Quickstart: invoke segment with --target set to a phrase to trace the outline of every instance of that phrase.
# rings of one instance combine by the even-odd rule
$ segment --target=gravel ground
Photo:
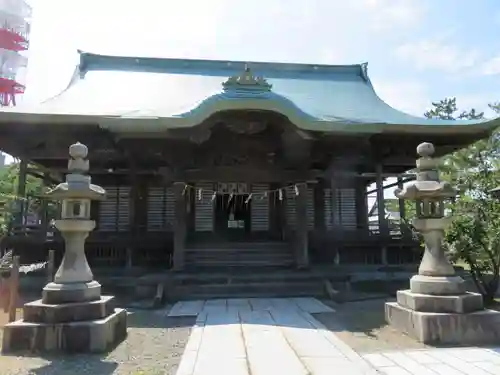
[[[314,314],[314,317],[322,323],[353,349],[362,354],[394,350],[415,349],[427,348],[424,344],[418,342],[387,325],[384,314],[384,302],[394,300],[389,298],[337,304],[332,307],[337,311],[334,313]]]
[[[82,375],[86,374],[103,375],[174,375],[176,371],[189,336],[195,318],[166,318],[163,314],[166,310],[161,311],[134,311],[130,313],[128,323],[128,338],[108,355],[79,355],[60,357],[0,356],[0,375]]]

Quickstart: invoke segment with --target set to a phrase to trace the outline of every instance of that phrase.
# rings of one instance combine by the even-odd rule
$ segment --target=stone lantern
[[[462,278],[455,275],[455,271],[444,252],[442,245],[445,229],[450,225],[451,217],[444,217],[445,212],[444,208],[445,200],[455,197],[457,192],[449,183],[440,181],[436,161],[431,157],[434,152],[434,146],[429,143],[421,143],[416,150],[420,157],[416,163],[418,177],[403,189],[396,189],[395,194],[397,198],[414,201],[416,210],[416,217],[412,223],[416,230],[421,233],[424,239],[425,248],[418,274],[411,279],[411,290],[416,293],[426,293],[433,292],[433,288],[440,288],[446,284],[450,292],[464,292],[464,282]],[[441,284],[433,277],[444,277]]]
[[[69,147],[68,175],[65,182],[60,184],[46,194],[48,198],[62,202],[61,220],[55,220],[55,226],[64,238],[65,252],[61,264],[54,277],[54,281],[49,283],[43,288],[42,299],[24,304],[23,319],[4,326],[2,352],[17,351],[15,350],[78,352],[105,352],[126,337],[127,329],[126,310],[114,307],[114,296],[101,296],[101,286],[93,277],[85,255],[85,241],[89,234],[95,227],[95,223],[90,217],[91,200],[105,199],[105,189],[91,183],[91,177],[87,175],[89,170],[88,151],[87,147],[79,142]]]
[[[466,292],[466,282],[459,276],[445,254],[443,247],[444,232],[452,220],[445,216],[444,204],[446,200],[456,196],[457,192],[449,183],[440,181],[436,160],[432,158],[434,147],[431,143],[422,143],[417,148],[417,152],[420,157],[416,162],[417,178],[402,189],[395,190],[396,198],[414,201],[416,206],[416,217],[413,221],[413,226],[423,237],[425,249],[418,273],[410,279],[410,289],[397,291],[397,302],[386,303],[385,310],[386,319],[391,325],[424,343],[455,344],[483,344],[500,342],[500,313],[484,310],[481,294]]]
[[[90,176],[86,175],[89,169],[89,162],[87,158],[88,148],[79,142],[70,146],[69,151],[70,159],[68,163],[68,169],[69,173],[66,177],[66,182],[60,184],[46,194],[46,197],[55,200],[60,200],[62,204],[61,219],[55,221],[55,226],[61,234],[65,242],[65,253],[60,266],[55,275],[53,283],[49,283],[43,290],[43,302],[48,304],[55,303],[74,302],[96,300],[100,298],[101,287],[99,283],[93,280],[93,276],[87,261],[84,247],[86,238],[95,227],[95,221],[90,219],[90,210],[91,200],[102,200],[105,196],[105,191],[102,187],[92,184]]]

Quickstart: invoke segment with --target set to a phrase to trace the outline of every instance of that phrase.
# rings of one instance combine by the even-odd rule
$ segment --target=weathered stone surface
[[[80,322],[70,322],[57,324],[35,323],[26,322],[22,320],[7,324],[3,330],[2,353],[21,351],[39,352],[96,353],[102,353],[110,350],[126,338],[127,330],[127,315],[125,309],[116,309],[113,313],[104,319]]]
[[[444,276],[440,277],[434,276],[415,275],[410,280],[410,288],[411,292],[419,294],[436,295],[460,295],[466,293],[466,282],[459,276]]]
[[[23,318],[25,322],[54,324],[58,323],[75,322],[87,320],[96,320],[105,318],[114,312],[114,296],[102,296],[99,300],[87,302],[59,304],[45,304],[40,300],[30,302],[25,304],[23,310]]]
[[[440,345],[496,345],[500,343],[500,312],[489,310],[483,310],[467,314],[443,313],[434,313],[413,311],[396,303],[386,303],[385,308],[385,313],[386,321],[393,327],[426,344]]]
[[[417,311],[424,312],[447,313],[468,313],[484,309],[483,308],[483,304],[482,295],[477,293],[467,293],[462,295],[446,296],[442,296],[426,295],[413,293],[409,290],[402,290],[397,292],[397,302],[402,306]]]
[[[46,285],[42,292],[42,299],[43,303],[48,304],[74,303],[79,302],[85,302],[99,300],[101,296],[101,285],[96,281],[92,281],[87,283],[81,283],[61,284],[53,282]]]

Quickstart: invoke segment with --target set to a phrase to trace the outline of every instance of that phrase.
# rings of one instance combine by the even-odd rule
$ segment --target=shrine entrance
[[[217,187],[217,196],[214,203],[215,233],[222,239],[232,241],[241,241],[250,237],[251,227],[251,203],[248,185],[243,183],[227,183],[229,184],[220,183]]]
[[[249,194],[219,194],[215,202],[215,229],[217,236],[230,241],[241,241],[249,237],[251,229],[251,202],[248,200]]]

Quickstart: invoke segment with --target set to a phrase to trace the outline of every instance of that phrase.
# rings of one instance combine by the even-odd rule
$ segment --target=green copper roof
[[[378,97],[368,77],[366,64],[339,66],[249,62],[122,57],[80,53],[80,64],[68,88],[58,95],[35,107],[27,108],[27,112],[56,116],[95,116],[103,125],[123,131],[137,131],[138,123],[143,131],[157,131],[161,129],[187,127],[196,125],[215,113],[226,110],[265,110],[278,112],[286,116],[298,127],[305,130],[329,132],[348,132],[415,131],[422,127],[434,131],[483,131],[500,125],[500,120],[480,121],[453,121],[431,120],[410,115],[392,108]]]

